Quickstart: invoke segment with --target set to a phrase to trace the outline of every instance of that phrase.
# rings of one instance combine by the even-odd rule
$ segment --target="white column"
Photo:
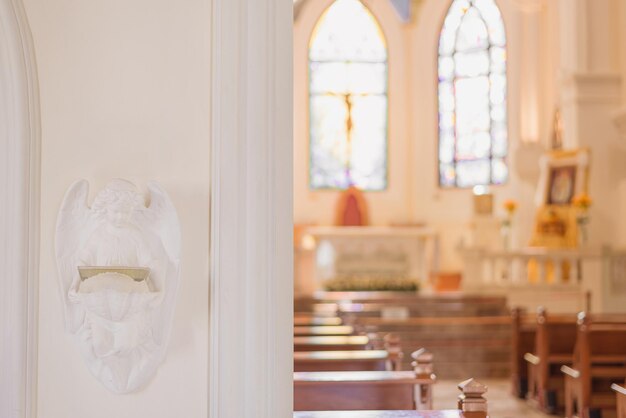
[[[542,116],[546,113],[542,108],[542,95],[545,95],[544,84],[545,65],[542,65],[542,53],[541,42],[545,37],[542,25],[542,13],[544,9],[544,0],[514,0],[521,13],[521,33],[520,40],[521,44],[520,77],[520,139],[524,142],[539,142],[542,134]]]
[[[212,176],[210,324],[209,416],[223,418],[286,418],[292,416],[292,305],[293,301],[292,230],[292,0],[213,0],[212,79],[212,139],[211,162]]]
[[[39,261],[39,184],[40,150],[39,111],[37,76],[32,39],[21,1],[0,0],[0,89],[0,328],[0,416],[4,418],[30,418],[36,416],[37,316],[37,281]]]
[[[619,48],[620,52],[619,61],[622,80],[626,80],[626,2],[620,1],[618,4],[619,38]],[[622,95],[620,108],[613,114],[614,122],[620,134],[619,145],[620,143],[621,148],[626,150],[626,82],[622,82]]]
[[[620,104],[622,78],[618,70],[618,53],[617,43],[619,28],[613,16],[616,12],[615,3],[608,0],[561,0],[559,9],[561,32],[562,111],[564,126],[564,143],[566,148],[589,147],[592,156],[590,172],[589,191],[594,203],[591,211],[590,244],[597,247],[605,243],[617,243],[621,215],[616,208],[616,194],[621,179],[626,178],[626,169],[623,163],[626,151],[616,147],[619,141],[618,133],[611,118]]]

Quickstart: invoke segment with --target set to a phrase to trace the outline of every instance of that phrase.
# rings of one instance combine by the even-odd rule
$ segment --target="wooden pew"
[[[458,387],[462,394],[458,398],[458,410],[442,410],[438,411],[428,410],[421,411],[411,410],[377,410],[363,411],[359,410],[343,411],[295,411],[292,418],[487,418],[488,414],[487,402],[483,396],[488,387],[477,382],[473,378],[461,383]]]
[[[370,341],[367,336],[357,335],[359,336],[298,336],[294,337],[294,351],[332,351],[355,350],[364,350],[368,348]]]
[[[331,371],[396,371],[401,370],[402,351],[397,337],[393,335],[387,335],[384,339],[384,350],[355,350],[333,351],[300,351],[294,353],[294,372],[300,372]]]
[[[626,418],[626,383],[619,385],[614,383],[610,387],[616,392],[617,414],[617,418]]]
[[[563,394],[564,384],[563,376],[559,368],[564,365],[571,365],[577,335],[576,322],[576,315],[572,314],[549,315],[544,308],[539,308],[536,317],[536,328],[534,346],[533,351],[524,353],[524,358],[527,363],[528,389],[527,398],[543,411],[553,414],[564,406]]]
[[[501,296],[470,295],[458,294],[435,294],[427,295],[413,292],[365,291],[350,292],[332,291],[317,292],[314,297],[315,301],[309,305],[311,309],[315,309],[316,303],[336,303],[341,311],[347,312],[352,311],[358,314],[362,312],[366,315],[375,314],[376,307],[387,307],[391,306],[404,307],[414,311],[417,316],[422,316],[426,313],[431,314],[439,312],[445,316],[462,316],[485,315],[489,316],[497,314],[506,307],[506,298]],[[363,305],[364,309],[359,310],[357,305]]]
[[[438,375],[444,374],[449,378],[458,378],[460,362],[465,370],[471,370],[473,375],[484,377],[496,369],[498,377],[510,377],[510,329],[511,319],[509,315],[495,317],[480,317],[466,318],[444,317],[412,317],[404,319],[359,318],[354,324],[356,330],[369,334],[370,330],[376,330],[377,334],[386,333],[393,333],[401,337],[405,358],[403,366],[407,370],[410,366],[410,353],[426,345],[438,358],[437,369]],[[489,372],[482,363],[482,358],[488,358],[491,363]],[[374,347],[375,341],[370,337]]]
[[[294,326],[333,326],[342,325],[342,319],[338,317],[331,317],[315,316],[307,314],[303,315],[299,315],[294,317]]]
[[[459,410],[423,411],[417,411],[413,410],[405,411],[386,411],[317,411],[293,412],[293,418],[465,418],[466,416]],[[480,417],[486,417],[485,414]]]
[[[334,326],[294,326],[294,336],[314,336],[318,335],[343,336],[348,336],[354,334],[354,328],[349,325],[338,325]]]
[[[565,376],[565,407],[566,417],[594,418],[601,415],[603,410],[616,410],[615,396],[611,393],[610,388],[612,382],[623,382],[626,378],[626,322],[620,323],[593,323],[589,316],[581,313],[578,318],[576,347],[574,353],[572,367],[564,366],[561,369]]]
[[[512,393],[519,398],[525,398],[528,391],[528,367],[524,355],[529,352],[533,351],[535,343],[536,321],[534,317],[528,316],[523,308],[513,308],[511,311],[511,319],[512,323],[511,332],[511,381]]]
[[[387,350],[363,350],[351,351],[346,350],[342,351],[332,351],[294,352],[294,372],[333,371],[382,371],[387,370],[387,364],[389,356]]]
[[[429,387],[436,382],[436,378],[432,372],[432,355],[421,359],[419,368],[412,371],[353,371],[331,372],[294,372],[294,410],[300,411],[341,410],[353,410],[428,409],[432,407],[432,391]],[[425,352],[415,353],[416,357],[423,356]],[[429,359],[431,364],[427,365]]]

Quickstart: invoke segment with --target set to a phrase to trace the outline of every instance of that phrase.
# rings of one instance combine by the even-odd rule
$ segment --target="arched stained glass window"
[[[387,51],[385,39],[380,27],[371,12],[358,0],[336,0],[324,13],[316,24],[309,46],[310,96],[310,187],[314,189],[344,189],[352,185],[364,190],[384,190],[387,186]]]
[[[438,71],[439,77],[439,182],[442,187],[469,187],[477,185],[500,184],[506,182],[508,175],[506,160],[507,152],[506,65],[506,36],[501,14],[494,0],[454,0],[449,9],[440,34]]]

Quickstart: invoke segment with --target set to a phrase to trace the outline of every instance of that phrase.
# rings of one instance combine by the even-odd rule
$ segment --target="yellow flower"
[[[507,212],[510,216],[511,215],[516,211],[517,207],[518,206],[516,201],[512,199],[508,199],[503,202],[503,207]]]
[[[573,205],[578,208],[582,210],[586,210],[590,208],[591,207],[593,202],[591,198],[588,194],[584,193],[579,193],[581,194],[576,195],[572,200]]]

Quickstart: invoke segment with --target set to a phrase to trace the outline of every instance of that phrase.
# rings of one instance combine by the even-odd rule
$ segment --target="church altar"
[[[326,280],[341,277],[375,277],[381,280],[402,278],[415,280],[419,282],[421,288],[426,287],[431,273],[438,270],[439,249],[438,236],[434,229],[424,226],[310,226],[301,228],[300,235],[301,239],[296,242],[296,289],[306,293],[319,289]]]

